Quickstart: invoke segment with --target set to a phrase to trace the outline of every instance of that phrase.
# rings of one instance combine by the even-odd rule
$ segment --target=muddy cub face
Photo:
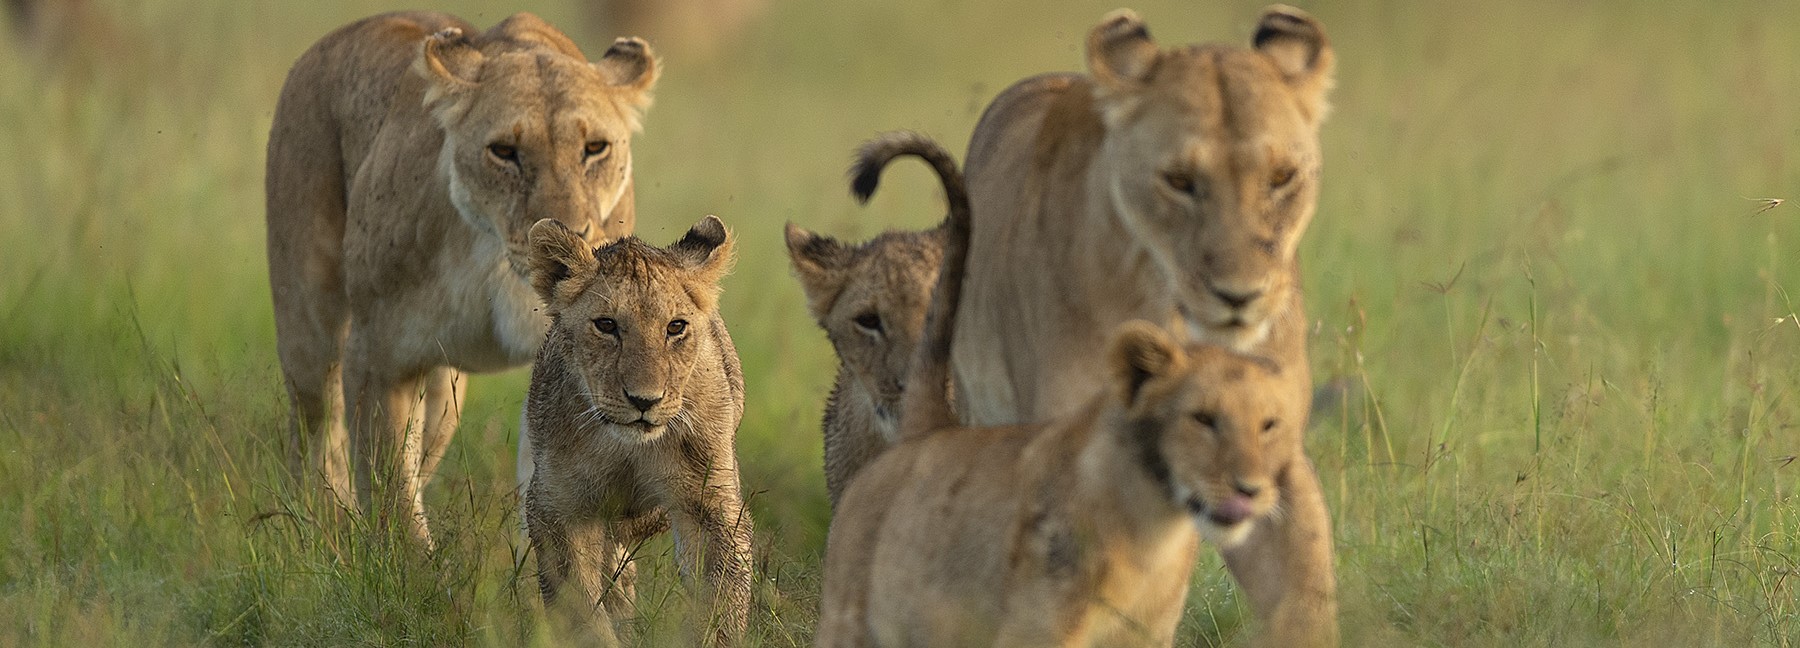
[[[719,219],[708,215],[671,246],[659,249],[631,236],[593,249],[560,222],[547,219],[534,224],[531,233],[531,281],[553,317],[552,333],[573,342],[570,373],[578,376],[589,405],[588,416],[605,423],[639,431],[644,439],[656,438],[683,408],[684,394],[697,363],[712,345],[720,280],[732,264],[732,240]]]
[[[1136,449],[1145,467],[1175,508],[1190,513],[1204,537],[1223,548],[1241,543],[1257,520],[1270,513],[1279,499],[1276,477],[1300,451],[1300,431],[1305,413],[1280,378],[1281,368],[1270,361],[1210,345],[1179,346],[1163,329],[1147,322],[1133,321],[1121,326],[1113,341],[1110,355],[1126,442]]]

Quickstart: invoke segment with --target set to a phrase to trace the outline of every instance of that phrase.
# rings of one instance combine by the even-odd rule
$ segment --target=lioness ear
[[[1252,40],[1253,47],[1271,59],[1301,98],[1309,118],[1316,122],[1322,119],[1327,108],[1326,95],[1333,82],[1335,58],[1321,24],[1314,18],[1301,10],[1283,5],[1271,5],[1264,10]]]
[[[458,100],[476,85],[473,79],[477,77],[483,57],[459,28],[448,28],[427,37],[421,42],[419,52],[412,67],[413,72],[428,81],[423,102],[442,122],[453,121],[459,117],[463,102]]]
[[[534,289],[547,306],[554,311],[572,301],[598,268],[593,249],[583,240],[559,221],[552,219],[541,219],[529,231],[529,255],[530,279]]]
[[[809,310],[815,319],[823,321],[846,281],[845,269],[851,258],[850,248],[832,237],[817,234],[790,222],[786,224],[785,235],[791,263],[807,297]]]
[[[1143,320],[1131,320],[1119,326],[1115,331],[1108,355],[1116,386],[1123,402],[1129,405],[1137,401],[1145,384],[1156,378],[1166,376],[1178,370],[1186,360],[1184,352],[1163,329]]]
[[[668,248],[693,272],[694,292],[695,301],[704,309],[713,309],[720,290],[719,281],[729,272],[734,261],[732,238],[720,219],[712,215],[708,215],[695,224],[682,238]]]
[[[1088,33],[1086,48],[1087,62],[1090,74],[1108,91],[1116,92],[1135,89],[1147,80],[1161,55],[1161,51],[1152,40],[1145,24],[1134,12],[1128,9],[1119,9],[1109,14]]]
[[[660,67],[658,60],[644,40],[634,37],[618,38],[594,65],[610,85],[623,92],[633,107],[639,111],[647,109],[651,101],[650,91],[659,77]]]

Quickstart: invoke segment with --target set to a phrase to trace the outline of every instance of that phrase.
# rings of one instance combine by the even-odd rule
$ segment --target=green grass
[[[1800,322],[1800,205],[1762,211],[1749,198],[1800,198],[1800,41],[1793,3],[1528,2],[1340,3],[1316,7],[1340,54],[1320,213],[1303,246],[1316,374],[1352,387],[1308,436],[1335,515],[1346,645],[1800,645]],[[0,645],[531,644],[569,637],[540,611],[529,562],[519,565],[511,465],[525,371],[475,378],[463,426],[427,498],[442,547],[429,557],[366,542],[357,520],[283,484],[280,451],[285,416],[263,258],[261,167],[268,120],[288,63],[330,27],[389,7],[355,0],[267,3],[100,0],[112,32],[73,44],[61,64],[0,47],[0,530]],[[882,129],[918,128],[959,149],[987,99],[1023,75],[1079,67],[1082,35],[1115,2],[776,3],[736,46],[709,60],[670,59],[636,152],[642,235],[666,242],[704,213],[717,213],[741,235],[740,262],[723,298],[751,390],[739,447],[757,526],[759,579],[752,631],[761,646],[809,643],[826,521],[816,417],[835,363],[788,273],[778,227],[785,219],[851,238],[931,223],[942,211],[927,173],[903,169],[869,210],[850,201],[842,174],[854,145]],[[1137,5],[1163,43],[1247,39],[1258,4],[1158,0]],[[1248,616],[1215,556],[1198,566],[1182,645],[1244,644]],[[678,583],[664,542],[648,548],[644,643],[680,645]],[[585,25],[574,2],[519,2],[560,25]],[[441,5],[488,26],[513,6],[455,0]],[[592,53],[611,36],[576,31]]]

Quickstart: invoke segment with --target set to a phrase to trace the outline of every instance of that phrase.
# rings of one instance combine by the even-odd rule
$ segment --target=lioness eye
[[[866,312],[855,317],[853,321],[857,326],[865,330],[878,334],[883,332],[883,328],[881,318],[877,313],[871,312]]]
[[[1162,181],[1174,191],[1184,194],[1193,195],[1196,188],[1196,184],[1194,178],[1185,172],[1167,171],[1162,174]]]
[[[1275,170],[1270,179],[1270,187],[1273,189],[1279,189],[1289,184],[1296,177],[1297,173],[1296,169],[1292,167],[1282,167]]]
[[[688,322],[684,320],[677,319],[670,322],[667,326],[666,331],[669,336],[677,336],[682,334],[686,329]]]
[[[496,158],[509,163],[517,163],[517,148],[505,144],[495,143],[488,146],[488,152]]]
[[[589,159],[602,155],[608,151],[610,147],[609,142],[603,140],[589,141],[584,148],[584,157]]]
[[[1278,423],[1278,420],[1272,418],[1265,421],[1262,426],[1262,432],[1267,433],[1272,431]]]
[[[616,321],[610,318],[599,318],[592,321],[596,330],[603,334],[610,335],[616,335],[618,330]]]
[[[1193,417],[1196,422],[1203,426],[1216,429],[1216,421],[1214,416],[1209,412],[1202,411],[1194,413]]]

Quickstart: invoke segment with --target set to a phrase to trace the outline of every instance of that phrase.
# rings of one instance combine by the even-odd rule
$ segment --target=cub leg
[[[547,609],[560,610],[575,617],[602,637],[604,645],[618,645],[607,609],[601,602],[606,594],[602,574],[606,572],[606,559],[614,554],[614,548],[607,541],[603,522],[586,520],[569,523],[558,514],[527,502],[526,523],[533,552],[537,555],[540,594]],[[571,601],[565,596],[559,606],[558,597],[565,590],[576,598]]]
[[[698,575],[703,584],[701,601],[709,605],[714,621],[713,645],[735,645],[744,633],[748,619],[751,584],[751,546],[752,524],[739,495],[736,471],[713,473],[710,483],[695,490],[700,492],[671,508],[669,517],[674,531],[679,561],[684,575]]]

